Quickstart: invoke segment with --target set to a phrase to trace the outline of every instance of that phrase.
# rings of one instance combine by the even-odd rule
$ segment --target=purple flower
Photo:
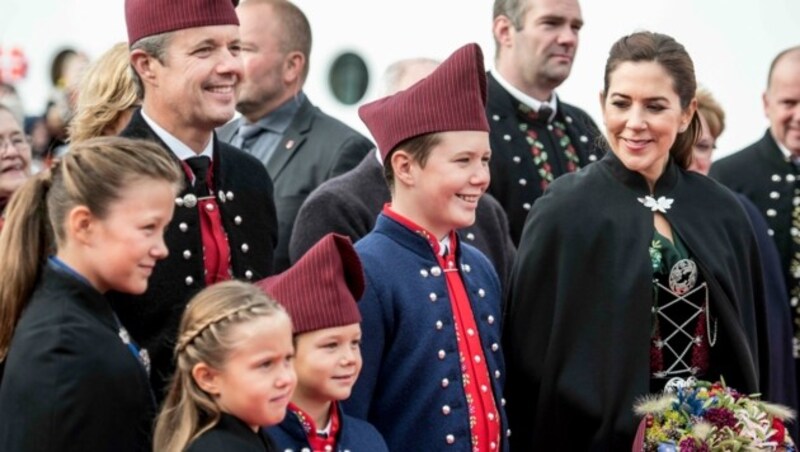
[[[696,439],[689,437],[681,441],[679,445],[679,452],[709,452],[709,447],[704,443],[697,445]]]
[[[727,427],[734,428],[736,424],[736,419],[733,412],[726,408],[713,407],[706,410],[704,417],[710,423],[720,429]]]

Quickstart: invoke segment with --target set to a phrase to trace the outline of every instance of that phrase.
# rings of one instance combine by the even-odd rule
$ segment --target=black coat
[[[768,384],[765,388],[765,399],[797,408],[799,387],[796,370],[791,368],[798,362],[793,359],[792,336],[798,337],[796,332],[800,330],[795,322],[800,321],[800,303],[796,296],[790,303],[790,288],[800,285],[800,280],[791,270],[791,259],[793,254],[792,219],[795,202],[800,202],[800,196],[794,194],[800,186],[800,173],[779,149],[769,129],[760,140],[740,151],[714,162],[711,168],[710,175],[751,202],[760,218],[753,217],[753,223],[766,223],[764,228],[771,237],[773,243],[762,243],[761,251],[770,272],[764,274],[767,285],[767,310],[770,353]],[[778,254],[778,268],[775,267],[773,254]],[[797,433],[797,422],[793,430]],[[783,281],[776,281],[778,275]]]
[[[123,323],[137,341],[149,351],[152,361],[151,381],[158,401],[174,368],[173,353],[180,318],[189,299],[205,286],[202,240],[197,206],[191,208],[178,205],[164,236],[170,254],[167,258],[158,262],[149,280],[148,289],[142,296],[111,293],[112,304]],[[276,243],[277,227],[271,181],[264,168],[256,159],[231,146],[219,142],[214,138],[213,180],[215,192],[225,194],[225,202],[219,196],[218,203],[230,250],[231,266],[234,278],[254,281],[273,274],[273,250]],[[121,136],[153,140],[167,148],[137,111]],[[179,196],[189,193],[191,185],[187,175],[184,189]]]
[[[257,433],[239,419],[223,412],[218,423],[211,429],[200,436],[189,445],[185,452],[274,452],[278,450],[262,428]]]
[[[275,272],[281,272],[290,266],[289,243],[296,217],[301,206],[310,193],[326,180],[343,173],[355,167],[374,146],[370,140],[338,120],[324,113],[305,97],[285,133],[266,165],[267,170],[274,184],[274,195],[279,229],[278,242],[275,252]],[[241,125],[241,118],[220,128],[220,139],[230,143]]]
[[[490,143],[493,154],[490,162],[491,180],[489,192],[503,207],[508,217],[513,244],[518,245],[525,220],[532,205],[542,195],[541,180],[531,155],[531,146],[527,143],[525,135],[520,131],[517,111],[519,102],[504,89],[491,74],[487,74],[488,88],[488,100],[486,108],[490,129]],[[604,152],[598,144],[599,131],[589,115],[579,108],[558,100],[557,118],[565,123],[568,135],[580,161],[579,166],[585,166],[601,157]],[[565,172],[562,160],[563,153],[559,152],[550,152],[550,162],[553,167],[553,174],[557,177]],[[547,144],[547,149],[560,149],[543,124],[539,133],[543,140],[550,140]]]
[[[374,153],[369,153],[356,168],[323,184],[309,197],[300,210],[290,244],[290,254],[292,262],[296,262],[309,249],[328,233],[333,232],[349,236],[354,242],[371,232],[385,203],[391,202],[391,194],[383,174],[383,167],[378,161]],[[505,288],[515,250],[509,236],[508,222],[501,206],[490,196],[483,196],[479,201],[474,225],[458,231],[463,240],[481,250],[492,262]]]
[[[792,255],[792,237],[790,231],[792,224],[793,201],[796,197],[794,193],[795,187],[800,187],[800,180],[797,176],[793,164],[782,154],[769,130],[760,140],[744,149],[714,162],[710,170],[709,176],[715,179],[735,192],[744,194],[760,211],[766,219],[778,249],[787,284],[790,288],[798,281],[790,275],[789,266]]]
[[[151,430],[155,407],[147,376],[143,366],[123,342],[112,310],[105,297],[82,281],[55,268],[48,263],[27,307],[21,317],[13,336],[0,389],[0,450],[17,452],[80,451],[134,452],[151,450]]]
[[[511,430],[511,450],[630,450],[637,423],[632,408],[637,398],[650,392],[650,349],[652,290],[652,269],[648,248],[654,232],[653,213],[636,199],[650,193],[643,176],[626,169],[611,152],[599,162],[555,181],[535,205],[526,224],[512,275],[511,296],[504,335],[508,376],[506,392]],[[711,366],[733,387],[745,393],[757,392],[759,371],[757,329],[763,304],[763,291],[758,250],[749,222],[735,196],[706,176],[681,170],[672,161],[656,184],[654,196],[673,198],[675,203],[664,215],[697,264],[710,289],[710,316],[717,321],[717,343],[710,349]]]

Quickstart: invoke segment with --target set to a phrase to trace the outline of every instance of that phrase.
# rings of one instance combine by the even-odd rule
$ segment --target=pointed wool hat
[[[128,42],[130,46],[142,38],[176,30],[215,25],[240,25],[235,10],[239,0],[125,0],[125,14],[128,36]]]
[[[362,319],[356,302],[363,294],[365,285],[363,268],[349,237],[332,233],[324,237],[290,268],[281,274],[269,277],[255,284],[285,307],[292,320],[294,334],[359,323]]]
[[[367,126],[376,142],[384,161],[392,150],[403,141],[418,136],[430,133],[449,131],[489,131],[485,108],[487,96],[487,84],[482,52],[478,44],[472,43],[459,48],[429,75],[407,89],[392,95],[364,105],[358,111],[360,117]]]

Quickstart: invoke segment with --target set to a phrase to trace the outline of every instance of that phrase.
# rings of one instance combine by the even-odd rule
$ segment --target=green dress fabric
[[[687,249],[677,234],[673,234],[672,241],[654,229],[653,239],[649,247],[653,274],[653,295],[651,345],[651,391],[661,391],[669,379],[676,377],[687,378],[691,376],[706,378],[709,368],[709,341],[706,324],[708,290]]]

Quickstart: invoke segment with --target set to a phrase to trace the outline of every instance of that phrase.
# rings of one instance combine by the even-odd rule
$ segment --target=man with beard
[[[578,44],[578,35],[584,21],[577,0],[494,0],[493,30],[496,46],[495,68],[488,73],[489,99],[486,109],[491,130],[490,135],[493,157],[490,165],[492,180],[489,191],[503,206],[508,216],[513,242],[518,244],[524,223],[531,206],[553,179],[565,173],[574,171],[599,158],[603,151],[597,147],[598,129],[590,117],[581,109],[561,101],[554,91],[569,75]]]
[[[244,78],[236,107],[243,117],[220,129],[220,137],[256,157],[266,166],[275,186],[275,198],[279,227],[278,244],[275,255],[276,270],[281,271],[289,267],[289,242],[297,214],[304,200],[321,183],[356,166],[374,146],[368,139],[339,121],[322,112],[309,101],[302,89],[308,74],[312,37],[308,19],[297,6],[287,0],[251,0],[239,6],[237,12],[241,23],[242,53],[244,61]]]

